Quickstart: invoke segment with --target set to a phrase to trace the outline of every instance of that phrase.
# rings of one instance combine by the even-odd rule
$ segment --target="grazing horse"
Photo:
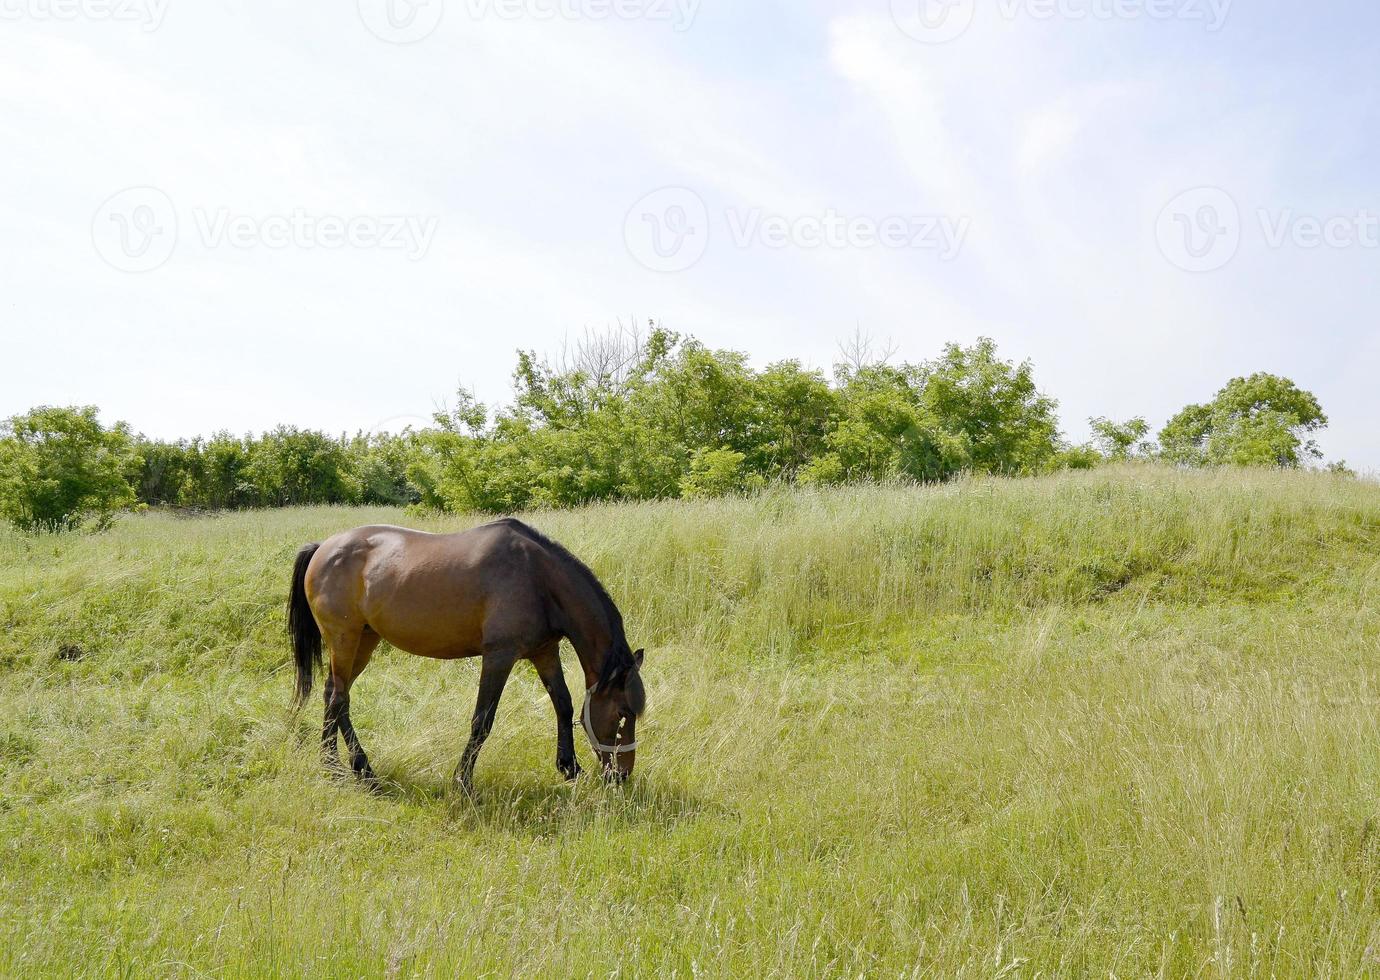
[[[503,688],[517,660],[531,660],[551,698],[557,717],[557,770],[570,780],[579,774],[572,731],[574,708],[558,657],[561,638],[571,641],[584,671],[586,692],[580,720],[606,777],[620,783],[631,773],[635,759],[635,724],[646,703],[640,672],[644,652],[629,650],[620,612],[594,574],[567,550],[517,519],[505,519],[456,534],[433,534],[389,526],[365,526],[304,547],[297,554],[288,606],[288,627],[295,654],[297,704],[306,700],[321,659],[323,638],[330,655],[324,693],[323,755],[329,767],[339,768],[337,733],[344,737],[354,774],[373,782],[374,775],[350,719],[350,690],[381,639],[411,654],[442,660],[482,657],[478,696],[468,739],[455,773],[455,782],[469,791],[478,753],[491,730]]]

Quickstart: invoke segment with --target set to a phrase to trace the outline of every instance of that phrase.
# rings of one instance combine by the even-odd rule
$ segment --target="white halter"
[[[587,691],[582,710],[582,724],[591,746],[596,752],[616,755],[635,750],[637,745],[636,741],[630,743],[610,746],[600,743],[595,735],[590,718],[590,709],[591,701],[595,688],[591,686]]]

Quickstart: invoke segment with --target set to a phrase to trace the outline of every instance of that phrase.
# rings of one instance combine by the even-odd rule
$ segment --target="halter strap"
[[[635,750],[637,745],[636,741],[630,743],[610,746],[600,743],[595,735],[590,718],[590,704],[595,687],[589,687],[587,691],[581,714],[582,725],[592,748],[597,752],[616,755]]]

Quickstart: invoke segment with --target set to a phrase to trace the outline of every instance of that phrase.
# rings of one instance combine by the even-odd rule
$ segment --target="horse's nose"
[[[611,764],[606,764],[604,768],[604,777],[607,782],[613,785],[623,785],[628,779],[631,774],[633,766],[629,760],[625,768],[620,767],[617,763]]]

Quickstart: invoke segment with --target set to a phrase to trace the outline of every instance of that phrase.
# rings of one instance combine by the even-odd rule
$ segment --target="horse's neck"
[[[559,604],[566,620],[564,632],[574,648],[584,671],[587,688],[591,687],[598,678],[606,656],[614,641],[613,626],[594,588],[576,570],[564,568],[559,580]]]

